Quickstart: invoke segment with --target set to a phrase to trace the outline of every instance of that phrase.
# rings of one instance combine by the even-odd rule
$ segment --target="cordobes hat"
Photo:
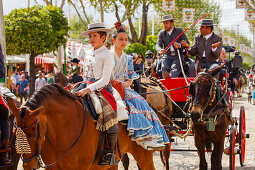
[[[170,14],[171,15],[167,15],[163,16],[161,21],[159,22],[170,21],[176,20],[176,18],[172,18],[174,17]]]
[[[75,58],[74,58],[70,61],[78,64],[80,61],[79,59]]]

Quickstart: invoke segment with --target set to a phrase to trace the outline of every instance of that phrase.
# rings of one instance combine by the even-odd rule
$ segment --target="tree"
[[[34,92],[35,82],[35,69],[34,60],[35,56],[40,54],[47,53],[57,50],[62,44],[66,43],[66,38],[64,37],[68,35],[68,22],[61,9],[53,6],[41,7],[43,6],[35,6],[31,8],[26,8],[16,9],[12,11],[5,17],[6,27],[6,34],[7,54],[12,55],[30,54],[30,81],[29,83],[30,95]]]

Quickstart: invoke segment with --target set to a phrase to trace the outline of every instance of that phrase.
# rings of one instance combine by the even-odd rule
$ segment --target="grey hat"
[[[88,30],[82,33],[80,36],[84,37],[88,37],[90,33],[94,32],[98,32],[100,31],[108,33],[112,33],[113,31],[112,29],[108,29],[106,28],[104,23],[92,23],[94,24],[89,24],[88,26]]]
[[[203,26],[215,26],[218,25],[213,23],[213,19],[202,19],[200,24],[198,25]]]
[[[168,21],[175,20],[176,20],[176,18],[172,18],[174,17],[170,14],[171,15],[167,15],[163,16],[161,21],[160,22]]]

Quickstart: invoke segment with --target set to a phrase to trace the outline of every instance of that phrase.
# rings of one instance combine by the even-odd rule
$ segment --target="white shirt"
[[[41,88],[42,86],[46,85],[46,81],[45,78],[42,77],[41,79],[39,78],[36,79],[35,84],[35,90],[37,90]]]
[[[173,45],[170,46],[170,51],[175,51]],[[171,34],[174,28],[173,28],[168,32],[171,37]]]
[[[90,58],[84,59],[90,61],[85,61],[84,69],[85,71],[85,79],[88,78],[95,78],[97,81],[94,83],[87,86],[91,91],[99,90],[103,88],[109,84],[111,76],[112,71],[114,67],[114,57],[108,49],[104,46],[103,46],[96,50],[93,50],[93,57],[89,59]]]

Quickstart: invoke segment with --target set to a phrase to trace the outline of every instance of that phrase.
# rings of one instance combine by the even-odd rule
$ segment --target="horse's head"
[[[215,77],[220,70],[221,70],[224,65],[221,65],[211,70],[207,70],[204,72],[199,73],[198,75],[193,82],[190,83],[189,92],[191,94],[192,98],[191,117],[194,123],[198,121],[201,117],[208,106],[210,106],[215,100],[216,87],[217,83]]]
[[[8,97],[7,96],[6,100],[9,107],[16,119],[15,123],[16,129],[16,152],[22,154],[23,160],[23,168],[26,170],[30,170],[37,169],[38,167],[38,157],[40,154],[41,147],[41,143],[43,139],[42,137],[45,132],[39,122],[38,117],[39,113],[43,110],[43,106],[40,107],[32,111],[27,107],[23,106],[19,108],[16,106],[15,102],[12,98]]]
[[[60,73],[56,73],[54,77],[55,81],[55,83],[57,83],[61,85],[63,87],[64,87],[68,84],[69,80],[67,78],[63,73],[59,72]]]

